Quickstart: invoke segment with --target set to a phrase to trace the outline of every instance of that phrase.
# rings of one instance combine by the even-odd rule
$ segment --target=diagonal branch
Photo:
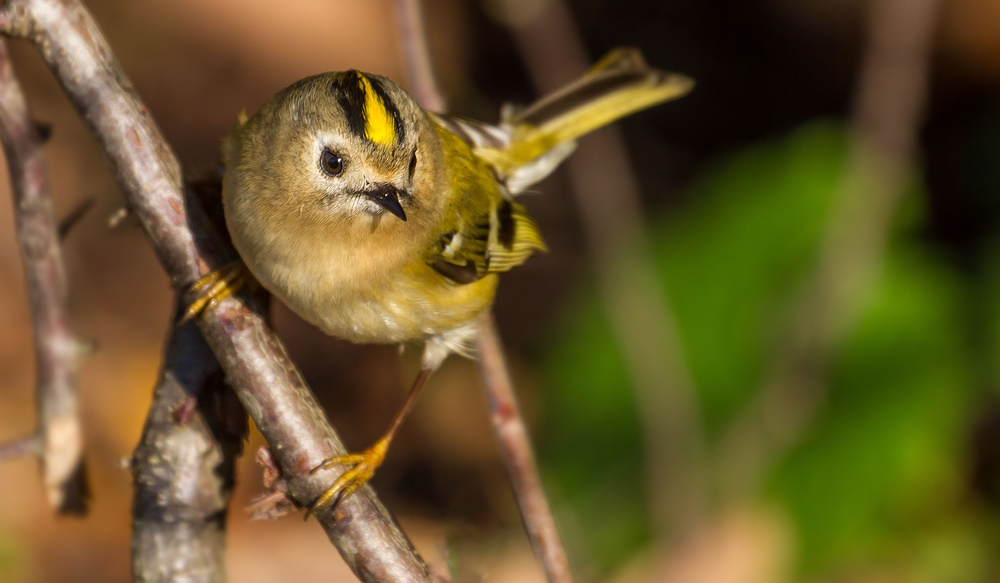
[[[159,260],[178,289],[186,287],[210,269],[236,259],[231,249],[223,247],[198,204],[185,193],[178,161],[132,87],[88,11],[76,0],[8,0],[0,11],[0,29],[8,35],[25,38],[34,44],[103,148],[134,215],[139,219]],[[325,458],[347,452],[275,335],[269,330],[262,316],[238,298],[229,298],[209,307],[198,325],[246,409],[268,443],[288,483],[290,497],[301,504],[309,504],[331,483],[336,471],[308,472]],[[353,571],[365,582],[430,581],[427,566],[369,488],[364,488],[335,509],[317,513],[317,519]]]
[[[7,160],[15,208],[15,226],[24,264],[33,323],[36,358],[36,387],[39,417],[38,433],[24,441],[33,441],[33,452],[40,457],[44,487],[50,504],[60,514],[86,514],[88,493],[83,457],[83,441],[78,402],[78,369],[82,351],[71,331],[67,303],[67,281],[59,243],[58,229],[53,215],[50,187],[45,167],[42,140],[30,118],[25,97],[14,75],[5,42],[0,39],[0,134]]]
[[[225,583],[225,519],[234,479],[234,465],[246,431],[246,415],[225,382],[219,365],[194,323],[172,329],[165,347],[165,358],[140,442],[133,455],[131,464],[135,488],[133,505],[132,565],[134,580],[139,583],[166,583],[180,580],[192,583]],[[197,401],[199,413],[187,419],[182,418],[186,405]],[[178,311],[183,312],[183,303],[179,302]]]

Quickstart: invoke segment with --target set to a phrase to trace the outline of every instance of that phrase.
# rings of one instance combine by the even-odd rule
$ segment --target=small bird
[[[223,145],[223,206],[227,229],[244,264],[213,271],[192,286],[198,299],[189,306],[188,318],[251,281],[250,275],[301,317],[330,335],[361,343],[425,342],[420,371],[405,401],[383,437],[363,453],[329,458],[315,469],[344,465],[348,468],[312,506],[310,512],[344,500],[372,477],[426,379],[452,352],[471,357],[471,343],[477,334],[476,317],[492,306],[499,275],[546,248],[536,226],[515,196],[547,176],[574,150],[576,138],[634,112],[683,95],[694,86],[690,78],[649,68],[638,49],[614,49],[576,81],[522,110],[506,108],[499,125],[489,125],[424,111],[404,89],[383,76],[353,70],[310,76],[281,91],[248,120],[244,114]]]

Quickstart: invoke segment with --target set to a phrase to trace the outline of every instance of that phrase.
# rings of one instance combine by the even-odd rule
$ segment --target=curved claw
[[[346,499],[370,480],[383,461],[389,444],[389,439],[384,438],[360,454],[350,454],[327,459],[312,469],[310,473],[314,473],[322,469],[329,469],[337,465],[352,466],[343,473],[335,481],[306,511],[304,519],[308,519],[311,514],[327,507],[335,508],[342,501]]]
[[[182,325],[204,311],[206,307],[213,306],[222,300],[232,295],[245,286],[253,278],[242,262],[234,262],[212,271],[202,277],[192,284],[191,290],[197,294],[196,298],[188,307],[185,313],[177,325]]]

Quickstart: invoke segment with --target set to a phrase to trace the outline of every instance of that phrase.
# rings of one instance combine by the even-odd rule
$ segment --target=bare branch
[[[93,207],[96,202],[95,197],[89,197],[79,202],[75,208],[59,221],[57,232],[60,240],[65,239],[68,234]]]
[[[888,235],[912,164],[927,95],[929,58],[940,0],[876,0],[871,7],[867,49],[861,66],[852,117],[852,135],[847,163],[816,267],[798,299],[791,324],[759,396],[737,420],[723,442],[724,481],[737,497],[757,487],[760,478],[786,448],[795,443],[825,398],[823,377],[832,351],[857,320],[864,294],[881,271]]]
[[[557,530],[539,475],[530,439],[518,406],[499,337],[492,314],[488,312],[480,316],[478,321],[480,332],[477,341],[479,367],[487,397],[492,422],[530,541],[543,566],[549,583],[569,583],[573,580],[568,560]]]
[[[393,0],[400,36],[400,43],[407,73],[415,99],[425,109],[443,114],[447,109],[447,104],[437,85],[422,11],[421,0]]]
[[[171,330],[165,349],[165,358],[140,442],[133,455],[131,466],[134,480],[132,562],[134,580],[139,583],[166,583],[176,581],[195,583],[223,583],[225,579],[225,518],[234,479],[234,466],[246,429],[246,414],[225,382],[221,368],[193,322]],[[195,399],[200,413],[187,420],[178,420],[177,409]]]
[[[104,150],[132,211],[143,226],[157,256],[177,288],[182,289],[212,268],[237,259],[231,250],[224,248],[199,205],[185,194],[178,161],[128,81],[88,11],[76,0],[8,0],[0,13],[0,29],[11,35],[26,38],[36,46]],[[289,486],[289,496],[300,504],[309,504],[328,487],[337,472],[325,471],[310,475],[310,469],[329,457],[347,452],[287,354],[262,317],[238,298],[228,298],[209,308],[198,324],[246,409],[269,444]],[[365,582],[406,581],[430,581],[427,566],[369,488],[364,488],[332,511],[317,512],[317,519],[354,572]]]
[[[580,140],[576,153],[565,162],[581,217],[584,234],[594,258],[600,292],[617,342],[627,366],[634,395],[641,411],[646,450],[647,491],[655,526],[662,538],[677,538],[699,524],[705,511],[704,443],[693,383],[687,368],[670,304],[654,270],[648,234],[642,215],[639,189],[619,130],[610,126]],[[516,43],[538,90],[545,94],[580,76],[589,64],[581,38],[565,1],[551,0],[533,11],[524,10],[520,2],[504,1],[505,14],[499,14],[511,26]]]
[[[80,351],[71,331],[67,305],[67,281],[59,243],[59,236],[52,209],[51,192],[45,167],[42,139],[31,120],[23,93],[14,75],[5,42],[0,41],[0,132],[11,178],[15,210],[15,225],[24,263],[33,323],[36,358],[36,388],[39,416],[37,443],[42,469],[43,480],[49,504],[61,514],[86,514],[88,491],[83,462],[83,439],[78,406],[78,370]]]
[[[4,461],[21,457],[39,455],[41,451],[41,446],[38,434],[33,434],[1,444],[0,445],[0,461]]]

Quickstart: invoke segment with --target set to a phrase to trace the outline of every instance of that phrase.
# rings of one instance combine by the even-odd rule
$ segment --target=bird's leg
[[[197,297],[188,307],[178,325],[183,324],[198,315],[208,306],[213,306],[220,301],[234,294],[250,282],[256,281],[242,262],[237,261],[210,272],[192,284],[191,290]]]
[[[361,453],[338,456],[326,460],[314,468],[312,472],[331,468],[337,465],[350,466],[333,484],[327,491],[318,498],[306,512],[305,519],[314,512],[330,505],[335,506],[369,481],[383,461],[387,451],[396,432],[410,411],[423,385],[433,369],[425,367],[421,369],[404,402],[383,437],[370,447]]]

